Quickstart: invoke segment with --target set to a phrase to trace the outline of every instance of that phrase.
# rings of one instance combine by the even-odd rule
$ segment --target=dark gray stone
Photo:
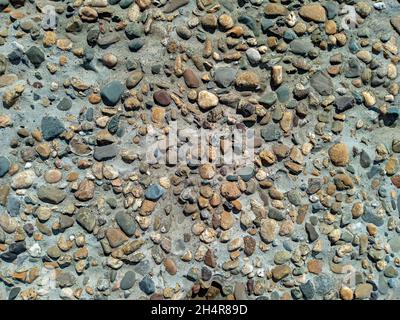
[[[220,67],[215,70],[214,77],[214,79],[216,83],[219,87],[226,88],[230,86],[233,82],[235,79],[237,72],[237,70],[231,67]]]
[[[45,59],[45,56],[42,50],[39,48],[35,46],[32,46],[26,53],[26,55],[31,63],[37,68],[40,67],[40,66]]]
[[[120,288],[123,290],[128,290],[132,288],[135,282],[135,274],[133,271],[130,271],[126,272],[120,283]]]
[[[325,72],[317,72],[311,77],[310,82],[311,86],[321,95],[324,96],[331,95],[333,92],[333,85],[331,77]]]
[[[149,276],[145,276],[139,283],[139,287],[142,291],[148,295],[149,295],[155,292],[155,285],[153,281]]]
[[[313,242],[318,239],[319,236],[314,226],[310,223],[306,223],[305,226],[306,231],[308,236],[309,241],[312,242]]]
[[[119,226],[124,232],[126,235],[131,236],[135,233],[136,227],[136,223],[134,219],[129,215],[121,211],[122,212],[118,212],[115,217],[116,221]]]
[[[3,177],[9,170],[10,166],[10,162],[6,157],[2,156],[0,156],[0,177]]]
[[[282,132],[279,126],[279,125],[272,123],[273,124],[268,124],[265,128],[261,130],[261,135],[263,139],[267,142],[278,140],[281,136]]]
[[[371,166],[372,162],[371,158],[365,150],[361,150],[363,151],[360,154],[360,164],[363,168],[367,168]]]
[[[71,109],[72,105],[72,101],[68,98],[65,97],[58,103],[57,108],[57,109],[63,111],[67,111]]]
[[[336,113],[340,113],[350,109],[354,107],[355,103],[355,101],[354,97],[350,96],[340,96],[342,97],[338,97],[335,101],[335,107]]]
[[[49,116],[46,116],[42,118],[41,124],[41,128],[42,134],[44,139],[48,141],[55,139],[65,131],[65,128],[62,122],[57,118]]]
[[[313,49],[313,45],[310,40],[302,38],[298,38],[300,39],[294,39],[290,44],[290,51],[294,53],[295,54],[304,56],[307,55],[310,50]]]
[[[285,212],[284,212],[273,207],[271,207],[269,208],[268,217],[275,220],[280,221],[284,220],[286,216]]]
[[[103,87],[100,93],[102,99],[104,104],[108,106],[114,106],[119,102],[122,95],[124,91],[124,87],[122,83],[116,80],[114,80],[109,83]]]
[[[117,146],[114,144],[108,144],[110,145],[100,146],[96,146],[94,149],[94,153],[93,155],[95,160],[99,161],[103,161],[108,160],[113,158],[117,155],[118,151]]]
[[[366,208],[365,211],[365,212],[362,216],[362,218],[365,222],[372,223],[379,227],[383,225],[384,223],[384,218],[375,214],[374,214],[370,208]]]
[[[305,299],[309,300],[313,298],[315,294],[315,289],[313,284],[310,279],[307,282],[300,285],[300,289],[302,292]]]
[[[14,196],[9,196],[7,200],[7,210],[10,216],[14,217],[19,216],[20,212],[20,208],[21,206],[20,202],[18,198]]]

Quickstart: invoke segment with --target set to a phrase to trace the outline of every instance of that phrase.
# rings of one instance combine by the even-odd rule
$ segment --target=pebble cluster
[[[400,3],[396,0],[322,0],[0,0],[0,299],[42,300],[47,299],[273,299],[399,299],[400,237],[400,123],[398,66],[399,61]],[[207,163],[162,163],[146,157],[146,135],[156,129],[167,133],[174,122],[179,129],[254,129],[255,161],[249,166]],[[232,147],[227,139],[211,140],[206,151],[211,159],[217,150],[225,151]],[[200,151],[190,154],[190,160],[198,159]],[[159,153],[173,154],[159,146]],[[181,144],[189,138],[180,134]]]

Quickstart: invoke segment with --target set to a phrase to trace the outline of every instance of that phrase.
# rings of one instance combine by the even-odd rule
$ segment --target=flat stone
[[[291,268],[287,265],[281,265],[274,267],[272,270],[272,276],[275,282],[279,281],[288,276],[291,272]]]
[[[143,72],[139,71],[133,71],[128,77],[126,81],[126,86],[128,89],[132,89],[136,87],[143,78],[144,74]]]
[[[108,106],[114,106],[119,102],[122,95],[124,91],[124,88],[121,82],[114,80],[109,83],[103,87],[100,93],[103,103]]]
[[[37,195],[40,200],[47,203],[53,204],[57,204],[61,203],[65,199],[67,195],[65,191],[52,186],[41,186],[37,191]]]
[[[354,293],[356,299],[364,299],[369,298],[372,292],[373,288],[371,284],[367,283],[365,283],[357,285],[355,290]]]
[[[106,237],[109,243],[112,248],[115,248],[121,245],[127,241],[128,239],[128,237],[119,229],[115,228],[111,228],[106,231]]]
[[[94,214],[88,210],[89,209],[84,208],[77,214],[76,219],[79,225],[81,225],[87,232],[91,233],[93,230],[96,224],[96,219]]]
[[[216,83],[219,87],[226,88],[227,88],[232,85],[236,77],[237,71],[237,70],[231,67],[217,67],[214,74],[214,79]]]
[[[97,146],[94,148],[94,152],[93,156],[95,160],[100,161],[105,161],[113,158],[117,156],[118,150],[117,146],[114,144],[108,144],[110,145],[101,146]]]
[[[145,294],[149,295],[155,292],[155,285],[153,281],[149,276],[145,276],[139,283],[139,287]]]
[[[299,15],[303,18],[307,20],[309,20],[317,22],[325,22],[326,20],[326,12],[323,6],[319,4],[307,4],[309,5],[304,5],[300,8]]]
[[[262,219],[260,223],[260,234],[261,238],[265,243],[269,243],[275,240],[278,230],[278,225],[276,221],[272,219]]]
[[[154,91],[153,97],[154,101],[158,104],[162,106],[167,106],[171,104],[172,103],[172,99],[167,91],[163,90],[159,90],[155,92]]]
[[[123,290],[128,290],[132,288],[135,282],[135,273],[132,271],[127,271],[122,279],[120,283],[120,288]]]
[[[200,81],[198,77],[195,72],[191,69],[186,69],[183,74],[184,80],[186,84],[189,88],[198,88],[200,85]]]
[[[310,82],[311,85],[320,95],[325,96],[329,95],[333,93],[333,85],[331,77],[325,72],[317,72],[311,77]]]
[[[160,199],[163,195],[165,191],[165,189],[159,185],[157,184],[151,184],[146,190],[145,194],[145,198],[149,200],[156,201]]]
[[[355,103],[355,101],[354,97],[350,96],[340,96],[342,97],[338,97],[335,101],[335,109],[337,113],[341,113],[350,109],[354,107]]]
[[[20,172],[13,176],[11,183],[11,187],[14,189],[26,189],[30,187],[36,179],[36,175],[34,171],[32,170],[28,170]]]
[[[307,55],[310,50],[313,49],[313,44],[308,39],[304,39],[300,38],[298,39],[294,39],[294,40],[290,42],[290,51],[295,54],[304,56]]]
[[[42,118],[41,124],[41,128],[42,134],[44,139],[48,141],[53,140],[61,135],[65,130],[65,128],[62,122],[57,118],[49,116],[46,116]]]
[[[40,66],[45,59],[45,56],[42,50],[34,45],[27,50],[26,55],[31,63],[33,64],[35,68],[41,67]]]
[[[10,162],[6,157],[2,156],[0,156],[0,177],[3,177],[9,170],[10,166]]]
[[[118,225],[124,232],[127,236],[133,236],[136,230],[136,223],[134,219],[129,215],[123,212],[118,212],[115,217],[115,219]]]

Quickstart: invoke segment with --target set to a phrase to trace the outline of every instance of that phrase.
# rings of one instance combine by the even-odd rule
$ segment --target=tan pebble
[[[376,99],[372,92],[368,91],[364,91],[363,93],[362,91],[362,95],[364,99],[364,103],[366,107],[371,107],[375,105],[376,103]]]
[[[44,33],[43,40],[43,45],[46,47],[52,46],[52,45],[56,44],[57,38],[56,33],[52,31],[47,31]]]
[[[237,184],[234,182],[226,182],[222,184],[220,190],[222,196],[229,200],[234,200],[240,197],[241,193],[240,189],[239,189]]]
[[[299,14],[303,19],[318,22],[325,22],[326,20],[326,12],[323,6],[319,4],[308,4],[302,6],[299,11]]]
[[[55,183],[59,182],[62,178],[62,173],[60,170],[56,169],[51,169],[47,171],[46,172],[44,176],[45,181],[49,183]]]
[[[349,160],[349,153],[347,145],[343,143],[337,143],[330,148],[328,152],[329,154],[330,159],[334,165],[339,166],[344,166],[348,164]]]
[[[102,60],[103,64],[109,68],[112,68],[116,66],[118,62],[118,58],[113,54],[111,53],[107,53],[102,56]]]
[[[353,292],[351,288],[344,286],[340,288],[340,296],[342,300],[353,300]]]
[[[38,144],[35,148],[36,152],[41,156],[41,158],[45,159],[49,158],[51,152],[51,148],[49,144],[49,143],[46,142]]]
[[[335,21],[331,20],[329,20],[325,22],[325,30],[326,34],[331,35],[335,34],[337,31],[337,27]]]
[[[207,111],[213,108],[218,105],[218,97],[214,94],[210,92],[203,90],[201,91],[200,91],[198,95],[197,100],[198,103],[200,108]]]
[[[219,25],[225,30],[227,30],[233,27],[234,26],[234,22],[231,16],[225,13],[224,13],[219,16],[218,21]]]
[[[62,50],[67,51],[71,50],[73,45],[72,41],[68,39],[58,39],[56,43],[57,43],[57,47]]]
[[[202,179],[211,179],[214,177],[215,173],[215,171],[213,165],[209,163],[207,163],[202,165],[201,165],[199,169],[199,173]]]

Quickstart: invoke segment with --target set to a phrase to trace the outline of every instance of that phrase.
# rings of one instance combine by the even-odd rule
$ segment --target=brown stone
[[[115,248],[121,245],[127,241],[129,239],[120,229],[116,228],[111,228],[106,231],[106,237],[109,243],[112,248]]]
[[[169,93],[167,91],[163,90],[159,90],[155,92],[154,91],[153,97],[154,101],[158,104],[162,106],[167,106],[171,104],[172,102],[172,100]]]
[[[171,275],[175,275],[177,272],[177,267],[174,261],[170,258],[166,258],[165,260],[164,258],[164,266],[167,272]]]
[[[220,224],[222,229],[227,230],[233,227],[235,220],[234,216],[229,212],[225,211],[223,211],[221,215],[221,217]]]
[[[358,284],[355,290],[354,295],[356,299],[364,299],[369,298],[372,292],[373,288],[374,287],[370,284],[368,283]]]
[[[204,261],[205,265],[210,266],[208,267],[215,268],[216,266],[216,259],[214,251],[212,249],[208,249],[204,257]]]
[[[44,174],[44,178],[46,182],[51,183],[56,183],[60,181],[62,177],[62,173],[60,170],[56,169],[50,169]]]
[[[251,256],[255,251],[256,247],[256,241],[253,237],[249,236],[245,236],[243,240],[244,240],[244,251],[247,256]]]
[[[46,159],[49,158],[51,152],[51,148],[49,144],[50,143],[45,142],[43,143],[39,143],[35,148],[36,152],[39,154],[42,159]]]
[[[291,273],[291,269],[289,266],[285,265],[281,265],[274,267],[272,270],[272,276],[274,280],[276,282],[286,277]]]
[[[94,195],[95,185],[91,180],[85,179],[79,184],[78,189],[74,194],[77,199],[81,201],[87,201],[93,198]]]
[[[228,200],[234,200],[240,197],[241,193],[240,190],[235,182],[226,182],[222,184],[220,189],[221,195],[225,197]]]
[[[288,14],[288,10],[284,5],[277,3],[268,3],[264,8],[264,12],[266,16],[285,16]]]
[[[322,270],[323,264],[322,260],[312,259],[307,264],[308,271],[314,274],[320,274]]]
[[[326,20],[326,12],[322,5],[318,4],[311,4],[307,5],[303,5],[299,11],[299,15],[306,20],[310,20],[316,22],[325,22]]]
[[[225,13],[223,13],[218,19],[218,23],[219,23],[223,30],[227,30],[233,27],[234,26],[234,22],[231,16]]]
[[[154,210],[156,205],[156,202],[145,199],[143,202],[143,203],[140,210],[140,214],[143,216],[147,216],[151,214]]]
[[[330,158],[333,164],[337,166],[345,166],[348,164],[349,160],[349,151],[347,145],[343,143],[337,143],[330,148],[328,152]]]
[[[342,300],[353,300],[353,292],[351,288],[344,286],[340,288],[340,296]]]
[[[394,185],[398,188],[400,188],[400,175],[395,175],[397,176],[393,176],[391,179],[391,181],[393,184]]]
[[[207,179],[207,180],[211,179],[215,176],[215,172],[214,167],[212,164],[208,163],[201,165],[199,169],[199,173],[202,179]]]
[[[183,74],[184,79],[186,84],[189,88],[198,88],[200,85],[200,81],[198,77],[195,72],[191,69],[186,69]]]
[[[260,84],[260,79],[258,75],[254,72],[250,71],[245,71],[241,73],[236,77],[235,83],[238,88],[245,89],[251,89],[253,90],[257,88]]]

